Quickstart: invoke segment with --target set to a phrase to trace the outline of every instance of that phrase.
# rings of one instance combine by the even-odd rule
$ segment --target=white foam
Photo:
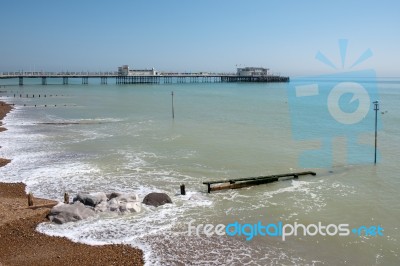
[[[183,171],[174,161],[198,156],[197,151],[193,149],[182,148],[173,152],[155,152],[143,149],[136,142],[125,147],[121,146],[106,149],[102,152],[74,148],[88,141],[101,145],[101,141],[113,141],[115,136],[143,136],[147,139],[147,131],[156,123],[151,120],[135,123],[118,123],[119,128],[109,124],[58,127],[35,124],[44,120],[37,117],[30,119],[26,109],[13,113],[9,131],[4,137],[3,147],[0,151],[14,160],[6,167],[0,169],[0,178],[16,181],[24,181],[35,196],[46,197],[62,200],[63,192],[68,191],[71,196],[81,191],[95,192],[100,191],[135,192],[142,198],[150,192],[164,192],[171,196],[173,203],[156,208],[144,205],[141,213],[122,215],[114,215],[102,214],[84,221],[59,225],[43,223],[38,226],[38,231],[51,235],[64,236],[74,241],[95,245],[101,245],[111,243],[123,243],[139,247],[145,251],[146,265],[161,265],[172,264],[185,260],[190,263],[217,265],[225,263],[247,265],[256,265],[259,258],[263,261],[264,254],[282,263],[297,261],[272,245],[260,247],[245,242],[241,239],[229,238],[188,237],[186,224],[192,219],[214,222],[224,216],[224,209],[227,215],[240,215],[247,214],[254,210],[265,208],[266,204],[275,204],[272,200],[275,196],[285,193],[292,194],[299,192],[309,193],[313,200],[318,200],[319,195],[304,183],[289,182],[290,187],[280,188],[265,195],[259,192],[253,194],[250,189],[234,190],[212,194],[200,193],[206,189],[200,182],[209,175],[221,174],[228,175],[227,171],[200,164],[193,165],[191,171]],[[47,121],[94,123],[101,122],[126,122],[114,121],[110,118],[100,118],[85,120],[64,119],[53,115],[46,117]],[[166,143],[179,139],[179,134],[171,137],[153,137],[158,141]],[[174,195],[183,181],[187,189],[187,196]],[[204,250],[208,256],[197,255],[193,250]],[[269,202],[259,202],[260,196],[267,196]],[[59,137],[55,132],[61,129],[64,133]],[[198,196],[194,201],[189,198]],[[198,170],[197,175],[192,174]]]

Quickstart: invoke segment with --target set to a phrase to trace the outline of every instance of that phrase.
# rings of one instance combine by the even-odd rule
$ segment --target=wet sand
[[[0,266],[11,265],[72,265],[78,263],[81,265],[143,265],[144,263],[142,251],[138,249],[125,245],[115,245],[93,246],[83,244],[75,243],[65,238],[57,237],[52,237],[39,233],[35,229],[39,223],[48,221],[46,217],[50,208],[28,209],[27,196],[25,192],[25,185],[22,183],[0,183]],[[0,132],[5,130],[2,126],[1,121],[4,117],[12,108],[6,104],[0,101]],[[34,198],[34,205],[39,205],[55,202],[44,199]],[[4,166],[11,161],[4,158],[0,160],[0,167]]]

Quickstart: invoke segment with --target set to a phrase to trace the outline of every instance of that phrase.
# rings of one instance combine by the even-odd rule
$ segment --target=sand
[[[80,265],[143,265],[144,263],[142,251],[127,245],[115,245],[93,246],[83,244],[75,243],[65,238],[57,237],[51,237],[38,232],[35,229],[40,222],[48,222],[46,217],[50,208],[28,209],[27,196],[25,192],[25,185],[22,183],[0,183],[0,266],[11,265],[72,265],[76,263]],[[12,108],[4,103],[0,101],[0,122]],[[44,199],[34,198],[34,205],[53,203],[55,202]],[[11,161],[4,158],[0,160],[0,168]]]

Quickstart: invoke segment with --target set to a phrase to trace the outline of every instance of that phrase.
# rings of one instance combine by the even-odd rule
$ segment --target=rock
[[[141,202],[128,202],[126,205],[126,209],[131,212],[140,212],[141,210]]]
[[[98,203],[94,209],[97,212],[104,212],[108,210],[108,205],[106,201],[103,201],[99,203],[99,205]]]
[[[120,212],[128,212],[126,211],[133,212],[140,212],[141,210],[141,203],[136,201],[137,202],[126,202],[128,203],[122,202],[120,205]]]
[[[145,196],[144,200],[143,201],[144,204],[153,206],[157,207],[163,205],[167,203],[172,203],[172,201],[168,195],[164,193],[158,193],[154,192]]]
[[[48,216],[49,220],[53,222],[58,224],[62,224],[68,222],[73,222],[87,218],[95,215],[95,211],[94,211],[90,208],[85,206],[84,204],[79,201],[76,202],[72,204],[67,204],[61,203],[53,207],[50,212]]]
[[[107,203],[108,207],[107,206],[108,210],[113,211],[118,211],[119,209],[119,205],[118,201],[114,198],[115,199],[112,199]]]
[[[141,203],[140,203],[138,195],[133,193],[134,194],[121,194],[118,196],[108,201],[108,208],[110,211],[131,212],[140,212],[141,210]]]
[[[117,197],[115,199],[121,202],[126,202],[139,201],[139,199],[138,195],[134,193],[130,194],[126,193],[127,194],[121,194]]]
[[[109,200],[110,200],[117,197],[121,196],[122,194],[117,192],[114,192],[110,193],[106,195],[108,199]]]
[[[98,193],[78,193],[78,194],[73,200],[73,202],[79,201],[85,205],[96,207],[96,205],[103,201],[107,201],[107,197],[105,193],[101,192],[96,192]]]

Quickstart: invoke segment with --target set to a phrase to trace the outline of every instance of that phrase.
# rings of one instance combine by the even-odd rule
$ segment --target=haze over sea
[[[155,209],[144,206],[142,213],[115,216],[104,214],[88,220],[60,225],[41,224],[38,230],[47,234],[65,236],[75,241],[94,244],[113,243],[125,243],[143,248],[147,265],[177,263],[218,265],[222,264],[241,265],[292,264],[307,265],[396,265],[400,264],[399,251],[400,189],[398,156],[400,148],[400,78],[379,78],[377,82],[381,108],[378,119],[382,121],[378,144],[382,160],[374,167],[372,153],[370,164],[347,164],[345,150],[340,148],[341,138],[334,143],[334,161],[331,168],[314,169],[318,175],[236,190],[207,193],[203,181],[284,173],[305,170],[298,165],[299,154],[311,144],[293,140],[286,83],[223,83],[199,84],[115,85],[110,79],[108,85],[101,85],[99,80],[90,80],[91,84],[7,86],[1,89],[1,100],[15,104],[16,108],[4,120],[7,131],[1,133],[2,145],[0,157],[12,159],[12,163],[0,169],[0,182],[25,182],[29,190],[37,196],[61,200],[64,192],[74,195],[80,191],[135,192],[142,198],[149,192],[165,192],[171,196],[173,203]],[[384,228],[384,236],[293,236],[284,241],[279,238],[257,236],[249,242],[242,236],[188,236],[187,223],[194,219],[196,224],[214,224],[235,222],[250,223],[264,222],[346,224],[351,226],[380,225]],[[175,95],[175,120],[171,116],[171,90]],[[319,120],[309,127],[329,127],[329,121]],[[182,182],[186,185],[187,196],[176,196]],[[362,142],[373,144],[373,133],[363,136]],[[194,194],[201,195],[202,201],[187,200]],[[49,79],[49,84],[61,82]],[[59,125],[44,123],[67,123]]]

